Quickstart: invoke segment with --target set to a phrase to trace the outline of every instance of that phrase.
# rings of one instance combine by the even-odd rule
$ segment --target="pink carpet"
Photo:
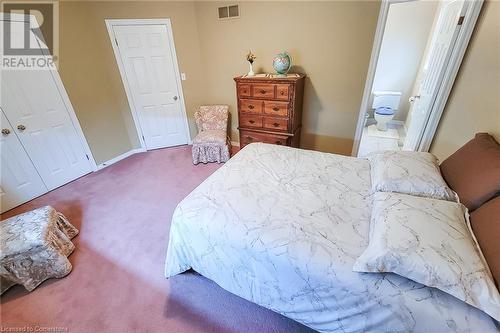
[[[8,327],[60,327],[65,332],[270,332],[312,332],[307,328],[282,316],[231,294],[207,279],[194,273],[184,273],[168,280],[163,277],[164,262],[167,246],[171,216],[177,203],[221,165],[214,164],[192,166],[190,146],[182,146],[138,154],[102,170],[79,179],[2,215],[2,219],[45,205],[51,205],[64,214],[81,232],[74,240],[77,250],[69,257],[74,269],[66,278],[47,280],[30,294],[18,285],[12,288],[1,297],[1,320],[2,332]]]

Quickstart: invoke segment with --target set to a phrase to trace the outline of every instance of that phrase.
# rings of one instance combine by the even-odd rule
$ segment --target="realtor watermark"
[[[30,332],[53,333],[58,333],[69,332],[69,331],[68,327],[60,326],[47,326],[31,325],[28,325],[24,326],[0,326],[0,332]]]
[[[0,39],[1,39],[0,69],[5,70],[48,70],[57,68],[59,32],[59,23],[58,25],[59,10],[58,1],[2,1],[1,10],[2,19]]]

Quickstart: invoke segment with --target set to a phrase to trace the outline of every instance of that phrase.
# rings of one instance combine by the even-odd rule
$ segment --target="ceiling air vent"
[[[237,5],[227,5],[229,6],[218,7],[218,18],[221,20],[225,20],[229,19],[238,18],[240,15],[239,6]]]

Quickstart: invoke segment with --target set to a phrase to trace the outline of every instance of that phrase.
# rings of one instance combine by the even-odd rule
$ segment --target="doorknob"
[[[6,128],[5,128],[1,130],[1,133],[6,136],[10,134],[10,130]]]
[[[418,98],[419,99],[422,97],[419,95],[414,95],[416,96],[412,96],[409,98],[409,102],[412,103]]]
[[[173,99],[176,100],[179,98],[177,96],[173,96]]]
[[[23,131],[27,128],[23,125],[18,125],[17,128],[19,131]]]

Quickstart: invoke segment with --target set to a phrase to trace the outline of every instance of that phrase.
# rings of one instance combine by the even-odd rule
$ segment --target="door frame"
[[[170,41],[170,50],[172,55],[174,67],[175,81],[178,89],[179,95],[180,106],[186,133],[186,143],[191,145],[191,137],[182,86],[180,73],[174,40],[171,21],[168,17],[164,19],[105,19],[105,22],[112,47],[126,94],[128,103],[132,114],[133,119],[142,149],[147,151],[147,148],[142,129],[140,125],[138,113],[133,102],[133,97],[127,77],[124,64],[116,41],[116,37],[113,28],[114,26],[147,25],[165,25],[167,29],[167,34]]]
[[[450,59],[445,71],[441,85],[438,90],[436,98],[432,105],[417,151],[428,151],[430,147],[439,123],[442,114],[456,77],[483,4],[483,0],[475,0],[473,1],[465,1],[468,5],[466,11],[464,20],[451,54]],[[355,133],[353,146],[351,156],[357,156],[365,122],[365,118],[370,98],[377,65],[379,57],[390,6],[392,4],[414,1],[416,0],[382,0],[369,65]]]
[[[68,94],[65,88],[57,68],[55,69],[50,69],[50,73],[53,80],[65,106],[73,126],[76,132],[83,149],[89,161],[91,171],[94,172],[98,170],[96,161],[76,115],[76,113],[73,107]],[[34,15],[12,13],[8,15],[4,13],[0,13],[0,21],[2,22],[7,19],[14,21],[25,22],[37,22]],[[43,55],[47,57],[51,57],[47,50],[41,48]]]

